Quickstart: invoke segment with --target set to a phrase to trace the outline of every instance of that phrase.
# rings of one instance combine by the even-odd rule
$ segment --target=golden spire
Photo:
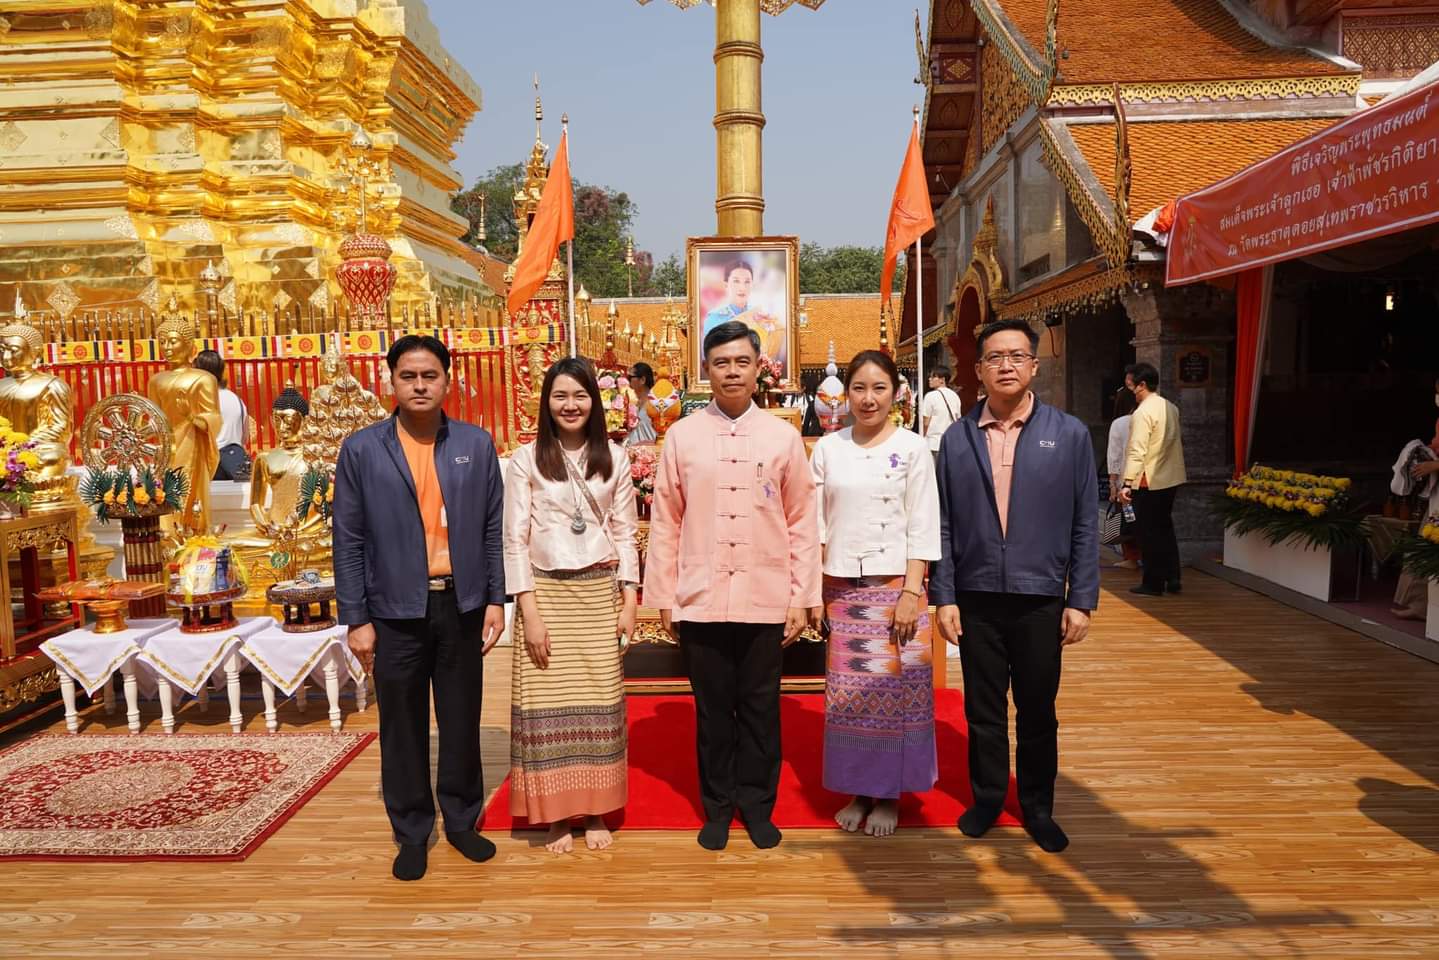
[[[535,98],[536,144],[541,144],[541,128],[543,117],[543,110],[540,92],[540,84],[538,72],[535,72],[533,80],[533,84],[535,91]]]

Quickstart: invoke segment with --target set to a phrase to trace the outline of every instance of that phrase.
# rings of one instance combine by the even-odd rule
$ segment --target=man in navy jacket
[[[942,557],[932,575],[929,589],[942,637],[960,644],[974,805],[960,818],[959,827],[969,837],[983,836],[999,816],[1007,789],[1009,772],[1007,693],[1012,683],[1016,711],[1018,795],[1026,829],[1044,851],[1059,852],[1069,841],[1053,818],[1054,781],[1057,775],[1057,723],[1055,704],[1060,678],[1062,647],[1084,640],[1098,599],[1097,480],[1089,431],[1077,419],[1041,402],[1029,389],[1037,370],[1038,335],[1022,321],[1001,321],[986,326],[977,339],[977,370],[988,398],[944,433],[938,463]]]
[[[352,434],[342,445],[336,469],[333,526],[335,576],[340,619],[349,626],[349,646],[375,679],[380,714],[381,780],[384,802],[400,849],[392,870],[398,880],[420,879],[427,867],[427,842],[436,820],[429,771],[430,688],[433,684],[439,743],[437,791],[447,839],[468,858],[481,863],[494,855],[495,845],[474,831],[484,800],[479,732],[484,657],[502,633],[505,596],[501,532],[503,493],[496,451],[490,435],[479,427],[446,418],[442,408],[449,383],[450,354],[438,338],[412,335],[399,338],[386,357],[396,397],[395,416]]]

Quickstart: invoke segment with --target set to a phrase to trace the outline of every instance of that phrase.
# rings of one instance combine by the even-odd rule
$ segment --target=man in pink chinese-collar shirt
[[[820,557],[814,485],[800,434],[790,424],[757,409],[753,403],[760,347],[759,337],[742,322],[730,321],[709,330],[703,341],[705,370],[715,397],[711,405],[680,420],[667,434],[656,481],[644,587],[645,604],[660,611],[664,627],[679,640],[695,698],[699,776],[706,822],[697,839],[705,849],[723,850],[736,809],[757,848],[778,845],[782,835],[772,822],[781,762],[779,699],[782,649],[794,642],[821,601]]]

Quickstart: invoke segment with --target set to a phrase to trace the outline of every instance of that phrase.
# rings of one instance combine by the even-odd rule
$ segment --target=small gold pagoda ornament
[[[361,327],[374,328],[380,326],[398,275],[398,268],[389,262],[393,250],[383,237],[370,231],[370,213],[369,196],[373,189],[379,199],[381,181],[388,180],[387,163],[371,156],[373,144],[363,127],[359,127],[350,141],[348,154],[339,164],[342,174],[337,191],[343,199],[353,190],[356,197],[355,207],[348,212],[343,205],[336,206],[335,217],[342,222],[348,213],[354,216],[353,232],[342,241],[338,249],[343,261],[335,270],[336,281],[358,315]]]

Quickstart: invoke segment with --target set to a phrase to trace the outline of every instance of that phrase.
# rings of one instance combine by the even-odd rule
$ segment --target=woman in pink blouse
[[[638,574],[636,509],[629,457],[622,447],[608,441],[598,384],[587,361],[568,357],[550,367],[542,386],[537,439],[514,452],[505,482],[504,547],[507,591],[515,595],[519,610],[513,632],[511,767],[511,812],[535,825],[550,824],[546,847],[558,855],[572,851],[571,819],[583,817],[586,845],[591,849],[608,848],[612,839],[601,815],[624,806],[627,797],[626,734],[622,653],[635,624]]]

